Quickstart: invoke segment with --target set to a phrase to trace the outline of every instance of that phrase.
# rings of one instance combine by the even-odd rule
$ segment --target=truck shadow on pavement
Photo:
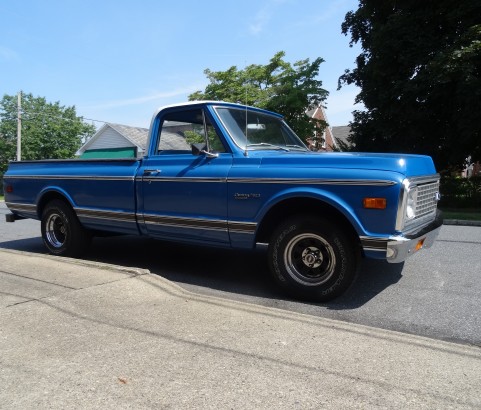
[[[188,246],[128,236],[105,238],[95,238],[92,246],[83,259],[104,263],[148,269],[152,273],[177,283],[188,290],[193,292],[253,302],[271,306],[284,307],[292,303],[302,303],[313,306],[321,306],[326,309],[335,311],[355,309],[361,307],[386,289],[400,280],[402,276],[403,264],[389,264],[383,261],[369,260],[362,260],[357,279],[346,293],[332,301],[320,304],[301,302],[292,300],[278,289],[270,278],[266,255],[264,251],[248,252]],[[37,237],[0,243],[0,248],[26,251],[36,253],[47,254],[41,238]]]

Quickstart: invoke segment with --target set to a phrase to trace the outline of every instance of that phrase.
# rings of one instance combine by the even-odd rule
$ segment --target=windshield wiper
[[[284,147],[267,143],[263,142],[262,143],[248,144],[247,147],[264,147],[268,148],[281,150],[289,152],[291,150],[286,147]]]
[[[286,145],[287,147],[292,148],[299,149],[304,151],[308,151],[307,148],[303,147],[305,146],[295,145]]]

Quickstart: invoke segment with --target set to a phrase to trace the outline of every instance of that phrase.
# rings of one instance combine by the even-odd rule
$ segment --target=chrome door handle
[[[151,174],[156,174],[161,173],[161,170],[157,169],[146,169],[143,171],[144,175]]]

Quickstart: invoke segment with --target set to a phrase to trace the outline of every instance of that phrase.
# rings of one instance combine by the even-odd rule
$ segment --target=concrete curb
[[[339,320],[310,315],[269,306],[259,305],[252,303],[228,299],[221,297],[196,293],[186,289],[175,283],[146,269],[130,267],[63,257],[0,248],[0,253],[9,253],[28,257],[49,259],[53,262],[70,264],[104,270],[115,271],[136,276],[144,276],[143,280],[175,297],[221,308],[247,312],[309,323],[317,323],[326,328],[347,332],[357,335],[368,335],[376,339],[401,341],[420,346],[429,346],[436,349],[443,350],[449,349],[463,351],[472,349],[471,353],[478,353],[480,346],[464,343],[458,343],[402,332],[380,328]]]
[[[481,221],[462,220],[450,219],[445,219],[443,223],[444,225],[448,225],[467,226],[481,226]]]
[[[116,265],[93,261],[72,258],[64,257],[60,257],[47,254],[39,254],[25,251],[21,251],[9,249],[5,249],[1,248],[0,250],[1,252],[10,253],[18,255],[22,255],[32,257],[39,257],[51,260],[57,263],[59,262],[75,264],[81,266],[94,268],[107,270],[112,271],[119,271],[123,273],[135,276],[146,275],[152,273],[147,269],[132,267],[128,267]]]

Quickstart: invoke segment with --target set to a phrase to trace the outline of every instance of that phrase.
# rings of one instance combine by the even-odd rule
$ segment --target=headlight
[[[405,227],[405,225],[411,221],[416,218],[416,208],[418,189],[416,185],[411,185],[410,179],[404,179],[401,187],[396,220],[396,224],[395,229],[401,232]]]
[[[408,232],[413,230],[434,220],[436,216],[436,207],[439,196],[439,174],[409,178],[405,178],[400,185],[400,189],[398,206],[396,216],[395,230]]]
[[[407,199],[405,215],[407,221],[414,219],[416,216],[416,212],[417,196],[418,190],[416,186],[412,187],[409,187],[407,193]]]

